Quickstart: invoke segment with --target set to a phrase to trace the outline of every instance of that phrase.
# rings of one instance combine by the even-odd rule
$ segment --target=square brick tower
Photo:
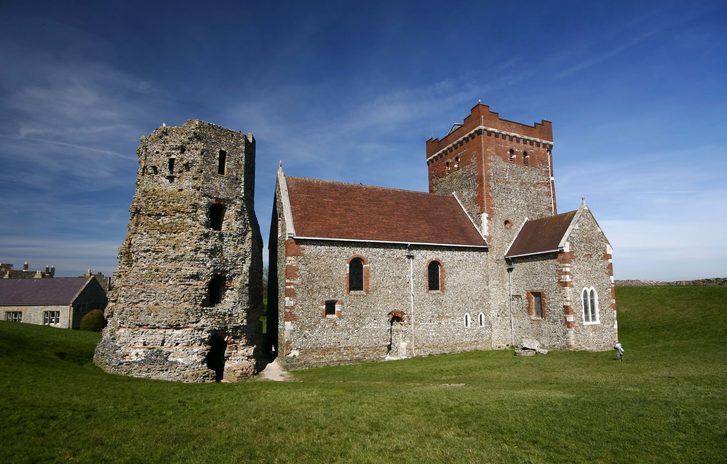
[[[198,120],[191,120],[179,127],[161,127],[142,139],[138,149],[139,163],[135,195],[131,207],[128,234],[119,251],[118,266],[106,313],[109,323],[96,350],[95,362],[106,371],[131,376],[189,382],[237,380],[256,373],[256,355],[254,348],[258,335],[258,321],[261,314],[262,271],[261,238],[254,210],[255,141],[253,137]]]
[[[529,125],[503,119],[486,105],[477,103],[461,124],[455,124],[447,135],[440,139],[429,139],[426,143],[426,159],[428,170],[430,192],[446,195],[455,193],[465,209],[487,240],[488,250],[489,289],[483,289],[483,295],[487,294],[493,312],[490,316],[493,321],[506,320],[508,290],[507,265],[504,255],[525,220],[552,216],[557,213],[552,155],[553,139],[551,122],[545,120]],[[504,344],[497,341],[507,339],[504,333],[510,330],[504,325],[493,324],[493,343],[496,347]]]

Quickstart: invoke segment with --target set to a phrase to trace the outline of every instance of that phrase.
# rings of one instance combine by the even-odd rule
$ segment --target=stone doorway
[[[387,358],[403,358],[407,357],[407,347],[405,329],[405,313],[400,310],[393,310],[388,313],[389,328],[387,350]]]
[[[223,333],[211,333],[208,342],[209,350],[205,359],[207,367],[215,372],[215,380],[218,382],[223,380],[224,375],[225,357],[227,345],[227,336]]]

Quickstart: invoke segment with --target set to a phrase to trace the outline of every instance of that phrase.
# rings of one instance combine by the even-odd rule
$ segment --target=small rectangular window
[[[335,316],[336,312],[336,305],[337,301],[335,300],[326,300],[325,303],[325,315],[327,316],[331,316],[331,315]]]
[[[536,319],[543,319],[545,316],[545,301],[544,296],[542,292],[528,292],[528,312],[531,318]]]
[[[226,156],[227,154],[225,150],[219,150],[218,163],[218,174],[223,175],[225,175],[226,171]]]
[[[538,318],[542,318],[543,311],[542,310],[542,297],[540,293],[535,293],[533,294],[534,306],[534,316]]]
[[[43,314],[43,324],[46,325],[55,325],[59,323],[60,317],[60,311],[44,311]]]

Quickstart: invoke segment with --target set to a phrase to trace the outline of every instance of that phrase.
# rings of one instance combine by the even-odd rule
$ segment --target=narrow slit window
[[[210,224],[210,228],[217,231],[221,231],[223,223],[225,212],[225,205],[216,203],[211,205],[210,204],[209,216]]]
[[[225,150],[219,150],[218,161],[218,174],[223,175],[225,175],[226,171],[226,158],[227,154]]]
[[[225,291],[225,280],[224,276],[218,275],[214,275],[210,281],[208,288],[208,300],[209,306],[213,306],[217,305],[221,303],[224,297]]]
[[[508,156],[508,160],[511,161],[511,162],[515,160],[515,152],[512,148],[511,150],[510,148]]]
[[[546,303],[544,294],[541,292],[528,292],[527,298],[528,300],[528,314],[531,319],[545,319]]]
[[[528,165],[529,163],[529,155],[527,151],[523,152],[523,163],[524,165]]]
[[[171,157],[169,158],[168,159],[168,173],[170,176],[174,174],[175,158]]]
[[[542,295],[539,293],[533,293],[534,316],[534,317],[538,318],[542,318],[543,314],[542,299]]]
[[[470,321],[470,316],[467,312],[464,316],[464,326],[465,328],[469,328],[471,324]]]
[[[479,313],[478,317],[478,321],[479,327],[484,327],[484,315],[483,313]]]
[[[440,263],[436,261],[431,261],[428,266],[428,290],[432,291],[436,291],[440,290]]]

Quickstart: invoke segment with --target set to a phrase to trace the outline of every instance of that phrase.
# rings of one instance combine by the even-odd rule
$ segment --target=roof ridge
[[[541,218],[533,219],[528,219],[527,223],[528,222],[533,222],[552,219],[556,218],[563,217],[570,214],[574,214],[579,210],[573,210],[569,211],[550,216],[546,216]]]
[[[390,187],[379,186],[367,184],[330,180],[316,179],[304,177],[285,175],[286,179],[291,179],[315,182],[318,183],[333,184],[363,188],[370,188],[389,191],[396,191],[416,194],[420,194],[433,197],[453,197],[453,194],[442,195],[428,192]]]

